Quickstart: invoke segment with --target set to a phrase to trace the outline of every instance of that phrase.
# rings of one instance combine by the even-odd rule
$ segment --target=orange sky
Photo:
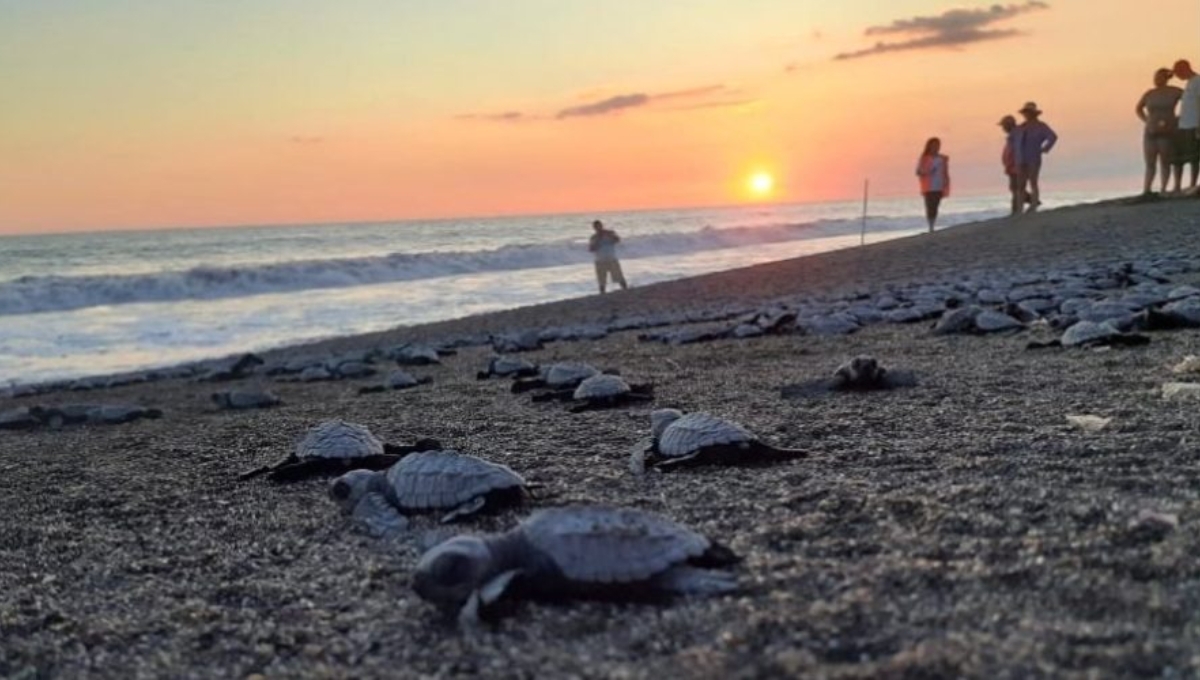
[[[63,0],[53,3],[0,3],[0,233],[206,225],[346,221],[723,204],[749,200],[744,180],[759,169],[776,175],[774,200],[801,201],[854,197],[868,175],[878,194],[916,193],[912,166],[926,136],[942,136],[959,192],[1003,192],[996,120],[1034,98],[1063,139],[1047,162],[1043,189],[1139,185],[1141,132],[1132,108],[1156,69],[1184,55],[1200,62],[1200,1],[1154,0],[1154,16],[1132,0],[1053,0],[1004,4],[930,0],[695,0],[685,3],[615,0],[399,3],[383,0],[247,0],[236,5],[185,0]],[[870,49],[879,42],[893,47],[849,59],[833,57]]]

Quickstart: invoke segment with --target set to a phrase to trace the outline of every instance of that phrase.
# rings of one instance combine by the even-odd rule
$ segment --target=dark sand
[[[789,336],[678,347],[636,342],[636,331],[598,341],[552,344],[531,359],[583,359],[658,383],[658,404],[705,410],[739,421],[770,441],[810,449],[811,459],[765,470],[711,469],[635,478],[626,473],[626,453],[648,430],[648,407],[574,415],[508,393],[506,382],[473,379],[489,352],[472,348],[427,371],[437,382],[405,392],[357,396],[355,389],[373,380],[303,385],[266,383],[287,402],[276,409],[246,413],[214,412],[206,398],[211,386],[182,381],[1,401],[0,408],[33,402],[128,401],[164,408],[162,420],[0,436],[0,677],[362,677],[366,676],[617,677],[1195,677],[1200,671],[1200,425],[1196,402],[1164,402],[1156,392],[1175,361],[1200,351],[1197,331],[1156,333],[1147,347],[1104,351],[1023,349],[1032,333],[1006,337],[935,337],[923,326],[876,326],[846,338]],[[308,427],[331,416],[357,421],[394,442],[424,435],[507,464],[546,486],[546,502],[601,501],[659,510],[724,542],[742,555],[742,595],[659,606],[594,603],[522,606],[481,639],[464,639],[410,592],[407,575],[419,552],[412,542],[377,541],[350,530],[317,481],[285,486],[233,481],[238,472],[285,456]],[[1200,201],[1174,201],[1136,207],[1108,205],[1078,208],[630,291],[328,343],[324,347],[363,347],[408,338],[608,318],[613,315],[871,286],[996,267],[1053,268],[1113,257],[1138,257],[1199,247]],[[921,386],[897,392],[784,402],[779,386],[823,375],[857,352],[918,373]],[[1067,413],[1112,416],[1108,430],[1085,434],[1066,425]],[[1134,521],[1143,510],[1178,516],[1174,529]],[[468,524],[473,531],[510,527],[520,512]]]

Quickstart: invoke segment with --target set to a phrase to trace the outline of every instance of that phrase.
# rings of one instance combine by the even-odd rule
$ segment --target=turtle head
[[[882,377],[884,369],[880,368],[875,358],[867,355],[859,355],[839,367],[835,374],[851,385],[859,385],[872,383]]]
[[[471,594],[483,585],[492,572],[493,556],[486,542],[477,536],[460,536],[450,539],[428,550],[420,559],[413,572],[413,587],[419,596],[426,600],[446,608],[457,608],[467,601]]]
[[[668,408],[654,410],[651,414],[652,437],[656,441],[659,439],[668,426],[683,416],[682,410]]]
[[[372,489],[377,473],[369,470],[360,469],[351,471],[337,478],[329,487],[329,496],[339,507],[344,513],[351,513],[360,500]]]

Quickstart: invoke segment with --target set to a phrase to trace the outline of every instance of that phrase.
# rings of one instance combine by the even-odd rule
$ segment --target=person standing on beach
[[[624,290],[628,287],[615,251],[616,246],[621,240],[614,230],[605,229],[601,220],[595,220],[592,225],[594,232],[589,241],[589,250],[594,255],[596,275],[601,295],[606,292],[607,279],[611,276],[612,281],[620,286]]]
[[[1160,191],[1165,194],[1174,158],[1174,144],[1179,124],[1174,111],[1183,93],[1182,89],[1169,85],[1173,69],[1161,68],[1154,73],[1154,87],[1143,94],[1136,107],[1136,114],[1145,124],[1143,140],[1145,163],[1144,196],[1150,196],[1156,173],[1161,167]]]
[[[1181,190],[1183,166],[1190,165],[1190,176],[1189,191],[1194,191],[1197,185],[1198,173],[1200,166],[1200,81],[1189,62],[1181,59],[1174,64],[1173,72],[1175,76],[1186,83],[1181,98],[1178,128],[1175,139],[1175,183],[1174,188],[1177,193]]]
[[[1000,120],[999,124],[1005,134],[1005,142],[1002,152],[1001,160],[1008,181],[1011,198],[1011,217],[1022,214],[1026,200],[1024,189],[1024,184],[1016,158],[1016,148],[1020,143],[1020,133],[1014,116],[1006,115]]]
[[[938,213],[941,200],[949,196],[950,188],[950,178],[948,166],[948,157],[940,153],[941,143],[939,138],[934,137],[927,140],[923,151],[918,161],[916,173],[919,178],[920,189],[925,201],[925,208],[929,231],[933,232]]]
[[[1035,211],[1041,206],[1039,182],[1043,155],[1049,153],[1059,139],[1051,127],[1039,118],[1042,112],[1034,102],[1028,102],[1017,112],[1024,117],[1024,122],[1018,126],[1020,142],[1015,148],[1017,160],[1023,182],[1023,190],[1030,198],[1029,211]]]

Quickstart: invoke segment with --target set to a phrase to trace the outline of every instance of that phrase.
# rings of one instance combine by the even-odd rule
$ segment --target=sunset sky
[[[1132,110],[1155,70],[1183,56],[1200,63],[1200,3],[1196,0],[1052,0],[995,5],[969,0],[262,0],[227,3],[178,0],[0,0],[0,233],[181,226],[372,220],[727,204],[754,200],[747,183],[756,172],[775,178],[771,201],[808,201],[854,197],[868,175],[879,194],[915,194],[914,162],[926,136],[942,136],[958,193],[1003,192],[998,118],[1035,99],[1062,138],[1045,169],[1043,189],[1139,187],[1141,127]]]

